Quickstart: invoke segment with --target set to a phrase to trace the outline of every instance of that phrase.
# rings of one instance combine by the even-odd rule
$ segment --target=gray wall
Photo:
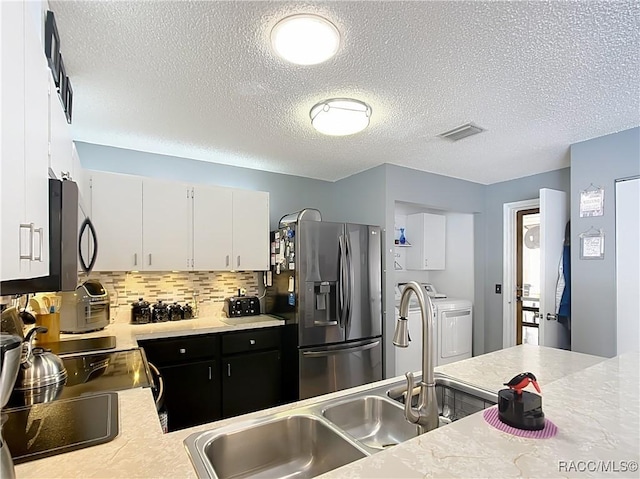
[[[585,353],[609,357],[616,355],[616,318],[615,223],[615,180],[640,175],[640,127],[628,130],[572,145],[571,150],[571,215],[572,229],[571,233],[572,291],[572,350]],[[579,234],[592,227],[603,230],[605,235],[604,260],[579,260]],[[592,184],[604,188],[604,215],[599,217],[579,218],[579,206],[580,192]]]
[[[386,175],[385,196],[386,231],[385,270],[393,271],[393,250],[394,238],[395,201],[411,203],[441,210],[475,214],[474,223],[475,236],[474,249],[474,280],[475,288],[474,303],[473,354],[478,355],[484,353],[484,298],[485,294],[484,277],[484,214],[483,210],[485,185],[411,169],[385,164]],[[384,282],[387,300],[385,308],[385,333],[388,339],[392,337],[395,325],[394,310],[394,275],[385,275]],[[388,375],[393,375],[395,365],[392,341],[386,340],[387,365],[386,370]]]
[[[174,180],[188,183],[207,184],[270,192],[270,221],[272,230],[276,228],[280,217],[288,213],[298,211],[306,207],[318,208],[321,212],[334,211],[334,195],[326,193],[332,190],[334,183],[295,176],[268,172],[169,156],[79,142],[75,142],[83,168]]]
[[[570,169],[566,168],[486,186],[485,203],[485,228],[483,232],[487,246],[484,250],[486,267],[484,280],[485,290],[485,353],[503,348],[503,315],[502,302],[503,298],[501,294],[495,294],[495,284],[503,284],[503,204],[537,198],[541,188],[549,188],[564,191],[569,195],[570,187]]]
[[[356,174],[335,183],[174,157],[77,142],[78,152],[85,168],[233,187],[268,191],[270,195],[271,227],[275,228],[281,215],[308,207],[320,208],[325,220],[375,224],[385,228],[383,270],[393,271],[393,234],[395,202],[400,201],[441,210],[474,214],[474,355],[502,348],[502,296],[493,292],[494,283],[502,283],[502,204],[538,197],[540,188],[546,187],[570,192],[570,185],[581,189],[593,182],[607,187],[603,228],[609,233],[605,261],[599,264],[578,265],[574,277],[582,281],[586,274],[580,267],[589,266],[604,274],[589,274],[588,279],[574,286],[574,319],[577,313],[585,317],[573,332],[575,350],[610,356],[614,351],[615,326],[603,326],[599,318],[609,315],[611,324],[615,324],[613,309],[615,305],[613,257],[613,180],[638,173],[638,128],[572,146],[572,165],[571,174],[568,168],[487,186],[471,182],[387,164]],[[385,334],[390,338],[394,327],[393,276],[383,273],[385,306]],[[387,373],[393,371],[393,346],[386,340],[385,350]],[[572,200],[574,235],[583,230],[576,216],[578,197],[574,194]],[[593,294],[595,284],[605,283],[606,301]],[[595,325],[598,332],[592,338],[604,337],[605,341],[589,341],[588,330]],[[598,303],[597,314],[591,310],[593,302]],[[576,296],[588,300],[577,305]]]

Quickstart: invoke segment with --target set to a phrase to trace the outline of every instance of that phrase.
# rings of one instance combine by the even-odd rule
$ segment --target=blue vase
[[[406,242],[406,238],[404,232],[405,229],[404,228],[400,228],[400,232],[399,243],[404,245]]]

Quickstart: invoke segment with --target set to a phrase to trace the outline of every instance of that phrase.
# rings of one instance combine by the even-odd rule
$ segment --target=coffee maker
[[[16,381],[19,369],[22,350],[22,339],[18,336],[0,332],[0,408],[2,408],[7,404]],[[4,479],[15,479],[15,472],[11,455],[6,444],[2,438],[1,429],[0,430],[0,476]],[[7,418],[5,414],[1,414],[0,424],[4,425]]]

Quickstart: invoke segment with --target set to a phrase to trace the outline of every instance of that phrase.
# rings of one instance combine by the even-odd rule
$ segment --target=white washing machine
[[[473,310],[471,301],[463,299],[441,297],[445,295],[437,293],[430,283],[422,283],[426,294],[430,294],[434,308],[434,334],[437,340],[433,353],[434,366],[439,366],[472,357],[472,326]],[[409,308],[408,327],[411,340],[408,348],[402,348],[394,347],[395,353],[395,369],[396,375],[402,375],[408,371],[416,372],[422,370],[422,329],[421,314],[413,295]],[[400,283],[396,289],[396,320],[398,315],[400,295],[404,284]]]

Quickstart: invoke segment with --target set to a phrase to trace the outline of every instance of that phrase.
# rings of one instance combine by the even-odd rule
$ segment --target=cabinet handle
[[[240,255],[238,255],[237,258],[237,267],[240,267]]]
[[[212,378],[212,369],[210,365],[208,368],[208,379],[211,380]]]
[[[38,234],[39,239],[38,243],[39,247],[39,251],[38,255],[33,258],[34,261],[37,261],[42,262],[43,258],[42,259],[43,251],[43,228],[41,227],[33,231]]]
[[[257,342],[253,339],[250,339],[249,342],[250,345],[255,345],[256,343]]]
[[[230,261],[230,256],[228,255],[226,255],[226,261],[225,266],[228,267],[229,267]]]
[[[149,265],[153,264],[152,263],[152,255],[153,254],[149,253]]]
[[[137,253],[134,253],[134,266],[137,266]]]
[[[180,348],[179,351],[180,354],[184,354],[186,353],[186,349],[184,348]]]
[[[28,254],[22,254],[22,236],[20,231],[19,244],[19,257],[22,261],[24,259],[29,260],[33,260],[33,243],[34,223],[28,224],[20,224],[19,228],[20,230],[25,229],[29,229],[29,241],[30,249]]]
[[[231,366],[229,362],[227,365],[227,371],[228,377],[231,377]]]

